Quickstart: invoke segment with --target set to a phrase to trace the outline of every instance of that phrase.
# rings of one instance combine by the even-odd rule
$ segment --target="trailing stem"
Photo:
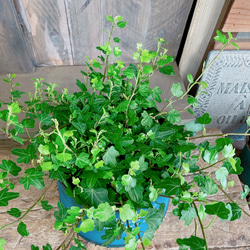
[[[23,218],[38,204],[43,198],[46,193],[55,181],[54,179],[50,184],[44,191],[38,199],[34,202],[32,206],[30,206],[24,214],[18,219],[13,222],[10,223],[6,225],[0,227],[0,231],[1,230],[10,226],[21,221],[22,221]]]
[[[201,229],[204,241],[205,241],[205,246],[206,250],[208,250],[208,248],[205,234],[204,227],[203,225],[200,217],[199,214],[197,207],[194,201],[192,203],[196,211],[196,212],[198,219]]]

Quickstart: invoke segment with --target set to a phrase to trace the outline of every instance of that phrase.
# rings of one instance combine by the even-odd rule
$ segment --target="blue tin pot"
[[[88,241],[98,245],[101,245],[106,241],[100,238],[105,234],[105,230],[99,231],[98,232],[95,228],[94,230],[86,233],[80,232],[79,235],[84,239]],[[66,207],[70,208],[70,207],[75,206],[82,207],[76,203],[73,197],[68,196],[65,192],[65,188],[63,184],[62,183],[58,181],[58,188],[60,200],[62,204]],[[166,214],[169,202],[169,198],[163,197],[157,197],[159,198],[155,201],[157,202],[152,202],[153,207],[158,208],[159,208],[161,202],[165,204],[164,216]],[[124,247],[124,242],[123,238],[126,237],[126,233],[123,233],[121,238],[120,240],[116,240],[114,241],[109,245],[106,247]],[[143,219],[139,222],[140,224],[140,231],[145,232],[148,228],[148,227],[145,220]],[[117,213],[117,218],[119,218],[119,213]],[[131,222],[131,226],[135,224]]]

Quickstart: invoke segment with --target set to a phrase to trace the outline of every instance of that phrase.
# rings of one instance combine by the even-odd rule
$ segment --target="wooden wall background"
[[[34,67],[80,65],[84,64],[86,54],[92,58],[100,54],[95,50],[95,47],[105,43],[107,36],[103,29],[108,29],[110,25],[106,20],[105,15],[121,15],[128,24],[126,28],[117,30],[115,35],[123,39],[119,46],[123,49],[123,55],[121,59],[127,62],[131,61],[131,54],[135,50],[137,42],[142,42],[145,48],[151,50],[156,48],[156,42],[154,38],[158,38],[163,37],[168,43],[167,47],[170,55],[175,57],[178,51],[183,33],[192,4],[194,0],[78,0],[0,0],[0,75],[11,72],[19,73],[32,72]]]

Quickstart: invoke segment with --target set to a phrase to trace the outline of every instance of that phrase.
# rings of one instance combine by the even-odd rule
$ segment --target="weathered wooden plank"
[[[27,43],[30,51],[33,57],[34,63],[37,66],[72,65],[71,47],[70,43],[66,13],[65,9],[64,0],[16,0],[16,7],[20,17],[20,21],[22,25]]]
[[[184,48],[179,65],[181,75],[185,85],[189,84],[186,77],[189,72],[195,77],[198,71],[201,64],[211,38],[218,20],[220,18],[222,11],[225,6],[228,6],[231,0],[220,0],[222,1],[212,0],[209,1],[205,0],[199,0],[196,5],[194,13]]]
[[[237,41],[236,42],[239,47],[239,50],[250,50],[250,39],[237,39]],[[223,45],[221,43],[217,42],[215,42],[213,49],[216,50],[220,50]],[[227,47],[227,50],[236,50],[236,47],[235,47],[231,45]]]
[[[123,53],[121,60],[127,62],[131,62],[131,56],[136,48],[136,43],[141,42],[144,44],[144,48],[155,51],[157,43],[154,38],[158,38],[163,37],[168,43],[169,55],[176,56],[186,22],[193,0],[184,1],[180,0],[173,1],[169,0],[157,0],[153,1],[147,0],[129,0],[125,1],[119,0],[99,1],[87,0],[74,1],[66,0],[66,4],[68,12],[68,20],[72,44],[72,48],[74,64],[80,64],[84,63],[84,56],[87,55],[91,58],[98,56],[100,52],[96,51],[95,47],[103,44],[107,39],[107,35],[102,29],[109,30],[110,24],[106,19],[105,15],[110,15],[114,16],[118,15],[123,16],[128,26],[124,29],[117,29],[113,34],[123,39],[120,44]]]
[[[33,71],[33,65],[31,61],[25,45],[24,39],[18,21],[13,2],[9,1],[1,0],[0,3],[0,59],[1,57],[0,64],[0,73],[10,73],[10,71],[18,73],[23,72],[29,72]]]
[[[249,1],[247,0],[235,0],[229,13],[224,25],[223,30],[225,32],[229,31],[228,30],[232,32],[250,32],[250,8]]]

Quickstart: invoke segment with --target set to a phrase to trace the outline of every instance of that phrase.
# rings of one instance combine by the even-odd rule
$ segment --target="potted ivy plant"
[[[177,239],[180,249],[208,249],[202,222],[206,214],[217,216],[222,219],[232,221],[239,218],[242,210],[237,201],[229,203],[211,202],[209,196],[221,190],[225,193],[228,186],[227,178],[229,174],[238,174],[241,170],[239,158],[235,158],[231,139],[223,136],[216,140],[216,145],[209,145],[208,141],[196,144],[192,141],[198,131],[202,131],[202,138],[206,136],[205,126],[212,120],[208,114],[184,125],[178,125],[181,121],[180,112],[173,108],[173,103],[183,99],[187,100],[186,110],[193,114],[192,107],[196,107],[197,99],[189,94],[190,89],[196,85],[200,86],[198,94],[203,92],[208,85],[188,75],[189,86],[184,93],[179,83],[174,83],[171,89],[172,97],[168,100],[164,100],[166,104],[162,110],[158,110],[156,103],[161,101],[159,87],[150,88],[150,79],[156,69],[167,75],[174,74],[173,67],[168,65],[174,60],[163,46],[166,42],[162,39],[157,39],[158,44],[157,51],[149,51],[143,48],[141,43],[137,43],[137,51],[132,54],[136,63],[127,65],[117,59],[115,63],[108,63],[111,57],[119,58],[122,53],[119,47],[120,38],[112,37],[114,29],[126,27],[126,23],[121,16],[106,16],[112,24],[108,42],[96,48],[103,54],[96,59],[87,59],[87,71],[83,73],[83,81],[77,80],[78,92],[71,94],[65,88],[60,94],[55,84],[49,84],[40,79],[34,79],[34,92],[28,94],[17,89],[14,80],[15,75],[10,75],[3,80],[10,85],[11,94],[9,103],[1,103],[7,107],[1,110],[0,117],[6,126],[2,131],[10,138],[22,144],[27,141],[28,147],[12,149],[12,153],[18,157],[16,162],[4,160],[0,166],[0,206],[8,206],[8,201],[18,197],[14,184],[9,181],[9,175],[20,176],[20,182],[27,190],[32,185],[40,190],[44,189],[44,177],[58,182],[60,198],[58,209],[54,214],[56,219],[55,229],[71,235],[77,233],[91,241],[107,246],[124,245],[126,249],[135,249],[139,244],[145,250],[150,244],[165,215],[169,200],[178,208],[172,212],[182,220],[186,220],[184,214],[189,215],[185,224],[190,224],[190,218],[198,221],[203,233],[203,239],[193,235],[189,238]],[[7,212],[16,217],[17,231],[24,237],[30,233],[22,220],[31,209],[24,213],[18,208],[12,208]],[[236,45],[230,31],[227,37],[218,31],[215,39],[223,43],[223,49],[230,44]],[[201,160],[207,163],[206,170],[219,164],[216,174],[217,182],[196,163]],[[86,249],[83,243],[74,237],[75,245],[70,250]],[[32,166],[26,169],[24,175],[17,164],[32,162]],[[34,128],[37,122],[37,132],[33,135],[27,133],[28,138],[23,138],[24,131]],[[43,201],[41,197],[38,201],[47,211],[50,207],[47,201]],[[249,192],[247,185],[240,198],[244,199]],[[0,248],[4,249],[5,239],[0,239]],[[25,119],[18,118],[20,113],[25,113]],[[187,182],[186,175],[191,176],[192,182]],[[52,249],[49,243],[42,249]],[[26,95],[30,98],[25,101],[21,99]],[[36,250],[40,248],[32,245],[31,250]],[[4,230],[9,225],[3,225],[0,230]],[[58,249],[66,248],[64,243]],[[94,234],[94,239],[89,238]]]

